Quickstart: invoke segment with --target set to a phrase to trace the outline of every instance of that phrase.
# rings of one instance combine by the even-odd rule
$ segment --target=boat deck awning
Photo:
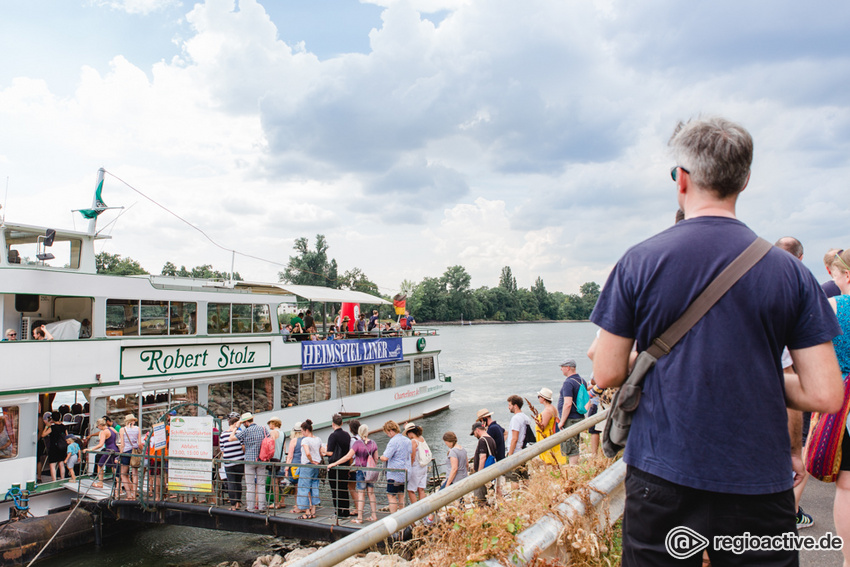
[[[379,297],[366,293],[352,290],[328,288],[321,286],[299,285],[280,283],[275,284],[262,284],[266,286],[273,286],[284,292],[304,298],[310,301],[326,303],[358,303],[370,305],[383,304],[392,304],[392,302]],[[236,287],[249,286],[257,285],[250,282],[236,282]]]

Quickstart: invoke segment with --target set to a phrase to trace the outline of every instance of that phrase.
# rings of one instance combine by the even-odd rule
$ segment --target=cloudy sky
[[[821,281],[827,277],[819,260],[828,247],[850,247],[850,39],[850,5],[846,2],[710,2],[599,0],[209,0],[195,4],[173,0],[0,0],[0,176],[8,220],[69,228],[86,226],[70,210],[89,206],[99,166],[199,226],[223,246],[286,264],[295,238],[324,233],[342,270],[359,267],[388,294],[396,293],[401,280],[440,275],[449,265],[462,264],[471,273],[473,286],[496,286],[501,266],[510,265],[521,287],[542,276],[548,288],[574,294],[585,281],[601,282],[626,247],[672,224],[676,205],[666,141],[677,121],[701,114],[720,114],[742,123],[754,134],[756,153],[751,183],[739,201],[739,217],[770,241],[790,233],[806,245],[807,263]],[[112,238],[98,249],[135,258],[154,273],[166,262],[230,269],[230,256],[108,175],[103,199],[126,210],[103,213],[99,223]],[[239,257],[235,268],[247,279],[275,281],[280,266]]]

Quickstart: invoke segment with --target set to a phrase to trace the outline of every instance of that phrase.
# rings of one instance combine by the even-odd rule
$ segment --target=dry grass
[[[440,512],[440,522],[431,527],[420,526],[415,529],[413,540],[401,544],[397,551],[412,559],[415,566],[468,566],[494,557],[507,563],[516,545],[516,535],[547,513],[559,514],[555,508],[613,462],[602,456],[583,460],[579,466],[550,466],[537,459],[530,463],[530,478],[522,487],[502,496],[495,496],[491,488],[489,500],[492,506],[475,507],[468,504],[471,494],[467,498],[466,506],[457,502]],[[584,567],[612,567],[619,564],[619,547],[615,530],[606,526],[600,529],[596,511],[592,512],[570,525],[560,534],[558,548],[569,551],[569,564]],[[531,565],[540,566],[566,564],[566,555],[535,558]]]

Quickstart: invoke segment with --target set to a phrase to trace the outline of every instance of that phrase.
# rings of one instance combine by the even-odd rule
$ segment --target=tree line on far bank
[[[464,320],[515,321],[558,320],[584,320],[589,318],[599,296],[600,286],[594,282],[587,282],[581,285],[578,294],[566,294],[559,291],[549,292],[540,276],[530,289],[518,287],[510,266],[503,266],[498,284],[494,287],[471,288],[471,277],[463,266],[457,265],[448,268],[441,276],[424,278],[421,282],[402,281],[399,292],[407,297],[407,308],[419,323],[436,321],[447,322]],[[380,296],[390,301],[391,295],[382,294],[376,284],[370,280],[362,270],[355,267],[340,274],[336,260],[328,257],[329,244],[323,235],[317,235],[315,249],[311,249],[307,238],[297,238],[293,247],[297,254],[289,257],[288,265],[278,276],[280,282],[301,285],[316,285],[339,289],[350,289]],[[121,275],[148,274],[135,260],[102,252],[97,255],[97,273]],[[215,270],[208,264],[189,269],[167,262],[161,271],[163,275],[216,279],[228,279],[229,273]],[[393,307],[389,305],[376,306],[382,318],[395,318]],[[373,306],[361,305],[362,312]],[[242,280],[237,271],[233,279]],[[335,311],[338,305],[328,310]]]

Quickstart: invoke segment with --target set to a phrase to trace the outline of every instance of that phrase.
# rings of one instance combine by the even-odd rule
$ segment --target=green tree
[[[548,319],[555,320],[559,318],[559,311],[558,306],[546,289],[542,278],[538,276],[533,287],[531,288],[531,292],[537,301],[539,313],[543,317]]]
[[[96,254],[96,270],[98,274],[123,275],[140,275],[149,273],[135,260],[131,258],[122,258],[121,255],[103,252]]]
[[[177,269],[175,265],[168,260],[161,270],[161,275],[170,276],[177,276]]]
[[[503,288],[510,293],[517,292],[517,287],[516,278],[513,276],[511,268],[509,266],[505,266],[502,270],[499,283],[499,287]]]
[[[424,321],[438,321],[447,320],[448,312],[446,308],[446,295],[445,290],[440,280],[436,278],[426,277],[416,288],[412,298],[417,310],[415,314],[417,320]]]
[[[368,278],[360,269],[355,267],[351,270],[347,270],[340,279],[341,287],[374,295],[379,295],[378,286],[368,279]]]
[[[317,234],[316,239],[316,246],[314,250],[310,249],[308,239],[303,237],[297,239],[294,244],[293,249],[298,253],[294,256],[290,256],[288,265],[283,272],[279,272],[279,281],[299,285],[315,285],[335,288],[339,287],[337,263],[335,259],[329,261],[327,254],[329,246],[323,234]]]
[[[168,261],[163,267],[161,271],[161,275],[201,279],[210,279],[227,280],[231,279],[231,274],[227,272],[215,270],[211,264],[206,264],[188,269],[182,265],[178,270],[172,262]],[[238,272],[234,272],[232,279],[236,281],[242,281],[242,277]]]

